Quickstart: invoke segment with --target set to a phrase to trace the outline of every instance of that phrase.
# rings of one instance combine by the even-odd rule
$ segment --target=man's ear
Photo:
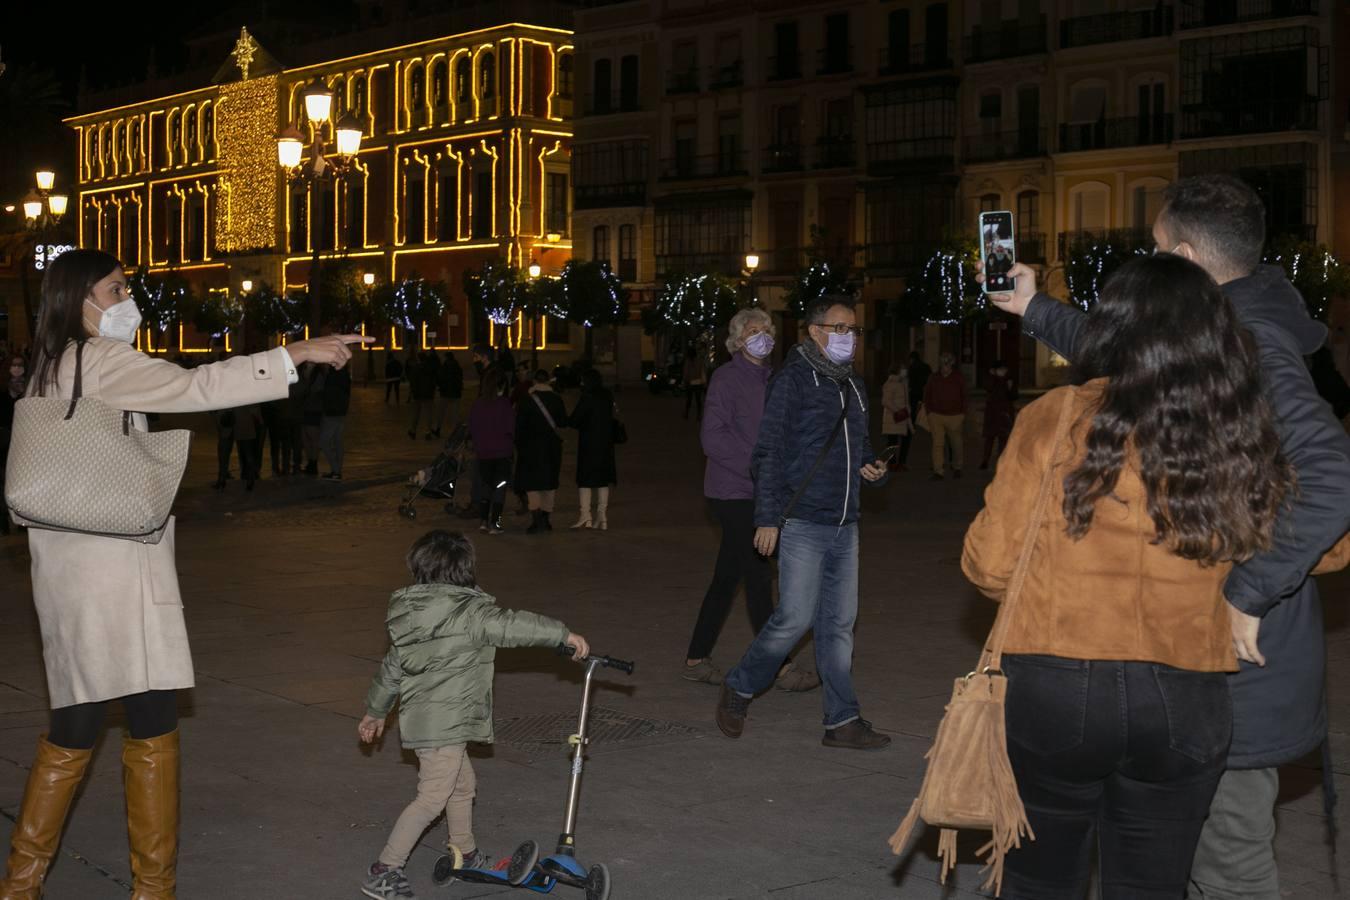
[[[1176,254],[1182,256],[1192,262],[1199,264],[1198,254],[1193,246],[1187,242],[1183,241],[1177,245]]]

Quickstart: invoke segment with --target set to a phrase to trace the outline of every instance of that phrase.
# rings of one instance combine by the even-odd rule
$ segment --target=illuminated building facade
[[[245,280],[293,290],[305,288],[314,261],[348,260],[380,280],[397,281],[414,275],[447,283],[451,300],[446,319],[422,329],[425,345],[447,350],[496,337],[485,319],[476,322],[464,296],[463,273],[496,258],[522,268],[538,261],[546,274],[559,270],[571,251],[572,42],[565,27],[508,22],[287,69],[244,32],[212,83],[170,95],[84,112],[67,120],[79,138],[78,183],[71,212],[78,217],[79,244],[115,253],[128,268],[181,273],[201,291],[239,292]],[[300,92],[316,78],[334,92],[333,113],[324,127],[331,148],[335,120],[347,113],[364,129],[361,149],[347,173],[309,185],[289,183],[277,160],[276,134],[289,123],[300,123],[308,142],[312,133]],[[569,342],[566,323],[549,322],[540,337],[555,346]]]

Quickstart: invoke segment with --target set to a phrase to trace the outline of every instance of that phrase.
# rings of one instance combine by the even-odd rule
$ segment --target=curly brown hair
[[[1097,501],[1112,496],[1129,453],[1136,455],[1158,543],[1167,545],[1176,555],[1205,564],[1243,561],[1270,546],[1277,516],[1296,489],[1294,471],[1283,455],[1265,394],[1255,344],[1214,280],[1200,267],[1179,256],[1161,254],[1129,261],[1108,282],[1081,333],[1075,378],[1078,383],[1105,377],[1106,386],[1087,435],[1085,459],[1065,477],[1063,509],[1071,537],[1081,538],[1090,530]]]

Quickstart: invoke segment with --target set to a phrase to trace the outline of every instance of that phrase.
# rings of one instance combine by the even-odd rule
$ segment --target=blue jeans
[[[779,534],[779,603],[768,622],[764,625],[736,667],[724,677],[726,686],[748,698],[770,687],[787,655],[807,631],[814,628],[816,661],[823,688],[824,725],[833,729],[859,718],[860,711],[851,676],[854,628],[858,602],[858,531],[856,522],[836,527],[791,518]]]

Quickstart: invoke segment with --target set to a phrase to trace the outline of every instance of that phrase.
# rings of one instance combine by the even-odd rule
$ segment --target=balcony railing
[[[697,68],[688,69],[669,73],[667,85],[667,94],[695,93],[699,91],[699,82]]]
[[[1025,231],[1016,236],[1016,252],[1018,261],[1030,264],[1044,264],[1047,260],[1047,236],[1043,233],[1036,231]]]
[[[1154,116],[1111,119],[1082,124],[1061,124],[1059,135],[1059,152],[1073,152],[1170,143],[1173,137],[1173,118],[1170,114]]]
[[[956,140],[954,135],[872,142],[866,145],[868,173],[881,175],[889,174],[909,163],[921,161],[952,161],[956,147]]]
[[[646,205],[647,187],[645,180],[604,184],[575,184],[573,189],[574,193],[574,209],[594,209],[601,208]]]
[[[1301,16],[1316,16],[1319,12],[1318,0],[1182,0],[1179,13],[1179,28],[1186,29]]]
[[[782,143],[771,145],[765,149],[762,165],[762,172],[778,172],[800,170],[803,166],[803,155],[800,143]]]
[[[1060,21],[1060,47],[1065,49],[1100,44],[1168,36],[1173,31],[1173,7],[1158,5],[1152,9],[1125,11],[1069,18]]]
[[[953,49],[951,41],[941,45],[927,44],[916,44],[882,48],[879,55],[879,75],[886,76],[951,68],[953,64]]]
[[[911,269],[920,265],[930,257],[935,248],[932,240],[914,240],[912,241],[867,243],[864,247],[864,263],[867,268],[889,270]]]
[[[586,116],[604,115],[627,112],[640,111],[641,105],[637,98],[632,96],[624,96],[617,92],[607,94],[591,94],[587,95],[584,107]]]
[[[1058,233],[1057,249],[1059,260],[1064,261],[1075,247],[1093,244],[1106,244],[1116,250],[1126,252],[1150,251],[1154,245],[1151,229],[1141,227],[1137,228],[1103,229],[1084,229]]]
[[[766,77],[768,81],[785,80],[799,78],[802,74],[801,59],[801,53],[769,56]]]
[[[849,46],[828,47],[817,51],[817,75],[824,75],[848,73],[853,71],[853,48]]]
[[[1034,128],[967,136],[963,156],[967,162],[984,162],[1031,157],[1042,155],[1046,152],[1046,130],[1042,128]]]
[[[682,273],[708,273],[715,272],[734,277],[740,274],[744,263],[744,251],[734,252],[713,252],[659,253],[655,255],[655,277],[659,280],[671,274]]]
[[[822,137],[816,142],[814,164],[815,168],[850,168],[856,165],[856,142],[852,136],[838,136],[836,137]]]
[[[1020,20],[1008,20],[995,27],[987,29],[977,25],[965,40],[965,59],[967,63],[973,63],[1043,53],[1047,50],[1046,29],[1046,17],[1042,14],[1034,24],[1027,24]]]
[[[709,83],[710,89],[715,90],[738,87],[743,84],[744,79],[742,62],[738,60],[727,65],[711,67]]]
[[[1296,97],[1283,101],[1272,101],[1223,104],[1189,104],[1183,107],[1181,133],[1182,138],[1193,138],[1302,130],[1318,130],[1320,100],[1314,97]]]
[[[703,156],[685,155],[661,160],[660,179],[667,181],[746,175],[745,153],[738,151]]]

